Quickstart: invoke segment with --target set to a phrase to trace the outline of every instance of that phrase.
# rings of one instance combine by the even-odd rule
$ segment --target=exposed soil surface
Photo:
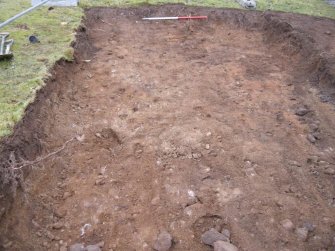
[[[24,183],[24,191],[19,189],[11,207],[2,210],[0,234],[2,250],[61,250],[75,243],[93,244],[104,240],[103,250],[152,250],[154,241],[160,232],[167,231],[173,236],[172,250],[213,250],[201,242],[201,235],[210,228],[230,230],[232,243],[241,250],[333,250],[335,231],[335,198],[334,173],[335,113],[333,103],[335,43],[335,21],[298,15],[170,6],[144,7],[129,9],[113,9],[101,8],[87,10],[85,24],[79,31],[76,46],[76,62],[57,65],[48,84],[39,94],[35,103],[28,108],[25,118],[17,127],[13,136],[3,141],[1,160],[7,159],[12,150],[16,159],[37,160],[48,154],[52,156],[31,166]],[[177,21],[150,22],[140,20],[144,16],[183,15],[209,15],[208,21],[181,22]],[[2,196],[2,205],[8,205],[7,196]]]

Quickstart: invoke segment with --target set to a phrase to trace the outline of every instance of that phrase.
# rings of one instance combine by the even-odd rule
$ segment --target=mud
[[[201,234],[211,228],[231,230],[231,242],[242,250],[332,250],[335,233],[334,191],[334,105],[335,20],[282,13],[265,13],[223,9],[193,8],[177,5],[121,9],[97,8],[87,10],[75,44],[75,62],[58,62],[47,84],[38,94],[35,102],[27,108],[25,117],[16,127],[13,135],[3,140],[1,147],[2,168],[9,168],[14,155],[16,161],[26,163],[57,152],[25,170],[25,181],[14,199],[9,199],[12,190],[9,183],[3,189],[1,200],[0,250],[57,250],[77,242],[89,244],[105,241],[104,250],[151,250],[157,235],[165,229],[173,236],[173,250],[212,250],[201,242]],[[174,15],[209,15],[208,21],[176,22],[145,22],[140,19],[146,16]],[[281,222],[290,219],[296,228],[311,226],[306,240],[302,240],[294,230],[285,229]],[[302,116],[296,116],[296,108],[307,107],[308,113]],[[314,144],[308,140],[309,133],[316,139]],[[75,140],[64,146],[69,139]]]

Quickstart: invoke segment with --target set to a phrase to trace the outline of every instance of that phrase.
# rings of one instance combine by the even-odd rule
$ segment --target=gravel
[[[238,248],[234,245],[228,242],[224,241],[216,241],[214,244],[214,251],[238,251]]]
[[[157,239],[154,244],[153,248],[157,251],[167,251],[171,248],[172,244],[172,237],[168,232],[164,231],[162,232],[161,232],[157,238]]]
[[[223,234],[217,231],[216,229],[212,228],[211,229],[205,232],[201,237],[202,242],[207,245],[213,246],[215,242],[220,241],[224,241],[229,242],[229,238]]]

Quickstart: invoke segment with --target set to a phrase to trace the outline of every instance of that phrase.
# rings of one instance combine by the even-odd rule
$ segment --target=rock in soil
[[[220,241],[224,241],[229,242],[229,238],[223,234],[217,231],[216,229],[212,228],[211,229],[205,232],[201,237],[202,242],[207,245],[213,246],[215,242]]]
[[[214,244],[214,251],[238,251],[238,248],[234,245],[228,242],[224,241],[216,241]]]
[[[334,175],[335,173],[335,169],[334,168],[330,168],[330,167],[326,169],[325,168],[324,173],[330,175]]]
[[[231,234],[229,230],[227,229],[222,229],[221,233],[229,239],[230,239]]]
[[[167,251],[171,248],[172,244],[172,237],[168,232],[164,231],[162,232],[161,232],[157,238],[157,239],[154,244],[154,250],[159,251]]]
[[[299,239],[303,241],[307,241],[308,236],[308,232],[309,232],[307,228],[303,227],[302,228],[298,228],[296,229],[296,233]]]
[[[310,110],[305,107],[300,107],[296,109],[295,114],[299,116],[303,116],[310,112]]]
[[[286,220],[281,221],[282,226],[287,230],[292,230],[294,227],[294,225],[291,220],[287,219],[284,219]]]
[[[72,245],[71,245],[69,249],[69,251],[86,251],[84,245],[79,243],[77,243]]]
[[[86,251],[101,251],[101,250],[100,246],[96,245],[89,245],[86,247]]]
[[[308,141],[312,142],[310,143],[315,143],[316,142],[316,138],[311,134],[308,134],[307,137]]]

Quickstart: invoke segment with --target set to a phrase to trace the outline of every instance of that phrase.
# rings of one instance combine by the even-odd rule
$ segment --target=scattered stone
[[[319,130],[319,125],[314,123],[313,122],[310,126],[310,130],[313,132],[315,132]]]
[[[46,231],[45,234],[46,237],[51,240],[51,241],[56,239],[54,235],[49,231]]]
[[[209,150],[210,149],[210,145],[208,144],[206,144],[205,147],[205,149]]]
[[[171,248],[172,244],[172,237],[168,232],[164,231],[158,235],[157,239],[154,244],[153,248],[157,251],[167,251]]]
[[[313,232],[315,229],[315,225],[311,224],[313,223],[306,222],[303,224],[303,228],[307,229],[309,232]]]
[[[1,246],[5,249],[7,249],[11,247],[13,243],[12,241],[9,241],[5,243]]]
[[[3,217],[6,211],[6,209],[4,207],[0,209],[0,219]]]
[[[57,229],[58,230],[64,227],[64,224],[59,222],[53,224],[50,226],[54,229]]]
[[[326,169],[325,168],[324,173],[330,175],[334,175],[335,173],[335,169],[330,167]]]
[[[65,193],[64,191],[63,198],[65,200],[73,195],[73,193],[66,191]]]
[[[293,160],[289,160],[288,162],[290,166],[302,167],[300,166],[302,165],[298,162]]]
[[[197,159],[201,158],[202,154],[201,156],[201,153],[192,153],[192,155],[193,159]]]
[[[72,245],[71,245],[69,249],[69,251],[86,251],[84,245],[79,243],[77,243]]]
[[[96,244],[94,245],[100,246],[98,247],[103,248],[105,244],[104,241],[102,241]]]
[[[65,246],[61,246],[59,250],[60,251],[67,251],[67,247]]]
[[[316,138],[311,134],[308,134],[307,137],[308,141],[312,143],[315,143],[316,142]]]
[[[86,247],[86,251],[101,251],[101,248],[97,245],[89,245]]]
[[[201,237],[202,242],[207,245],[213,246],[216,241],[230,241],[228,237],[223,234],[217,231],[216,229],[212,228],[211,229],[205,232]]]
[[[332,33],[329,31],[325,31],[326,36],[327,35],[331,35]]]
[[[287,219],[286,219],[282,221],[281,220],[281,225],[287,230],[292,230],[294,227],[294,225],[291,220]]]
[[[56,217],[61,218],[65,217],[67,213],[67,211],[65,210],[63,210],[59,208],[57,209],[55,209],[54,213]]]
[[[238,251],[238,248],[234,245],[228,242],[224,241],[216,241],[214,244],[214,251]]]
[[[296,229],[296,233],[299,239],[303,241],[307,241],[308,235],[309,232],[307,228],[303,227],[302,228],[298,228]]]
[[[295,114],[299,116],[303,116],[310,112],[310,110],[305,107],[300,107],[296,109]]]
[[[307,159],[307,163],[310,164],[314,164],[318,163],[319,159],[319,157],[314,155],[315,156],[311,156]]]
[[[229,230],[227,229],[222,229],[221,233],[227,237],[229,240],[231,235],[231,234]]]
[[[105,183],[105,178],[104,177],[100,177],[95,181],[95,185],[104,185]]]

